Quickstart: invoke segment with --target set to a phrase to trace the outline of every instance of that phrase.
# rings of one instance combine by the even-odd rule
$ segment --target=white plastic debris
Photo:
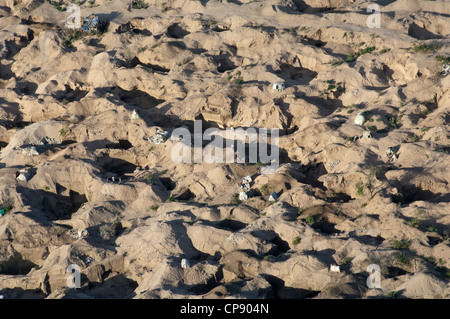
[[[141,118],[140,117],[138,113],[137,114],[136,110],[133,110],[131,117],[132,120],[136,120]]]
[[[446,64],[444,65],[443,66],[443,70],[442,68],[441,76],[446,77],[449,73],[450,75],[450,64]]]
[[[275,202],[278,198],[278,196],[274,190],[269,197],[269,201]]]
[[[249,176],[247,176],[243,178],[241,182],[238,183],[238,185],[241,189],[244,193],[245,192],[249,191],[251,187],[250,184],[252,182],[252,178]]]
[[[248,195],[245,191],[241,191],[243,192],[240,192],[239,196],[239,200],[244,201],[248,199]]]
[[[363,114],[361,113],[359,113],[355,118],[355,124],[359,125],[363,125],[365,121],[365,118]]]
[[[387,151],[386,149],[386,154],[390,161],[394,161],[397,160],[397,156],[396,151],[393,147],[388,147]]]
[[[88,229],[82,229],[78,230],[78,238],[80,238],[87,237],[89,234],[87,230]]]
[[[331,168],[333,168],[339,164],[340,162],[340,160],[335,160],[337,161],[334,161],[328,164]]]
[[[340,266],[332,264],[330,266],[330,271],[333,272],[340,272]]]
[[[30,174],[28,170],[26,169],[20,169],[16,174],[16,179],[25,182],[29,180]]]
[[[157,129],[156,133],[152,138],[148,139],[152,141],[156,144],[160,144],[166,141],[169,137],[169,133],[166,131]]]
[[[35,156],[40,154],[35,146],[30,146],[28,147],[22,148],[22,150],[21,151],[23,156]]]
[[[181,262],[181,267],[184,269],[188,269],[190,266],[190,264],[188,260],[186,259],[182,259]]]
[[[284,82],[278,81],[280,82],[275,82],[273,83],[273,87],[271,87],[275,90],[277,90],[281,92],[284,90],[285,90],[285,86]]]

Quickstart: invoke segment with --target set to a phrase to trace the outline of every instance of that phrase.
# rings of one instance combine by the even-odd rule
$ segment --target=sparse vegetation
[[[260,191],[263,195],[267,195],[269,193],[269,189],[270,189],[268,184],[264,184],[266,185],[261,186]]]
[[[410,247],[411,243],[410,241],[406,239],[403,239],[399,241],[394,241],[393,246],[394,249],[399,250],[404,249],[408,249]]]
[[[294,246],[299,244],[301,241],[302,240],[298,237],[295,237],[292,242],[292,243]]]
[[[66,127],[65,127],[63,128],[59,131],[59,132],[62,138],[63,137],[69,132],[69,129]]]
[[[397,296],[398,292],[396,291],[390,291],[392,292],[388,292],[386,295],[387,298],[391,299],[395,299]]]
[[[446,57],[438,55],[438,56],[435,57],[435,60],[439,63],[444,64],[442,65],[446,64],[450,64],[450,56]]]
[[[344,62],[349,63],[355,62],[360,56],[370,53],[376,49],[375,47],[366,47],[366,48],[358,50],[357,52],[351,53],[347,55],[345,59],[340,61],[334,62],[332,64],[333,66],[337,66],[343,64]]]
[[[159,205],[155,204],[151,205],[150,208],[149,206],[150,210],[156,211],[159,207]]]
[[[403,264],[408,265],[410,264],[410,261],[408,257],[406,257],[406,255],[402,252],[401,252],[396,255],[396,259]]]
[[[436,53],[442,46],[442,45],[435,41],[432,42],[428,44],[423,42],[414,42],[411,48],[414,52],[419,53]]]
[[[231,199],[230,202],[231,205],[239,205],[241,201],[239,199],[239,194],[235,193],[236,194],[233,194]]]
[[[305,221],[307,224],[312,225],[315,223],[314,217],[309,215],[310,216],[306,216]]]
[[[358,182],[355,186],[357,193],[360,196],[364,196],[363,185],[361,182]]]
[[[145,1],[139,0],[133,0],[132,3],[132,8],[135,9],[146,9],[150,6],[144,2]]]

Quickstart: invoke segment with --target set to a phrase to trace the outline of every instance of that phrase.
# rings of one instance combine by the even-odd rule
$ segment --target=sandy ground
[[[100,18],[101,29],[82,33],[65,27],[70,1],[0,0],[0,208],[0,294],[5,298],[448,298],[450,294],[450,169],[450,78],[444,69],[450,62],[450,5],[448,1],[275,0],[263,1],[189,0],[145,1],[146,7],[139,9],[128,0],[79,0],[81,19],[93,14]],[[279,139],[269,139],[279,152],[279,168],[267,175],[265,161],[195,161],[175,162],[172,150],[181,143],[172,135],[177,128],[195,134],[195,123],[202,123],[202,129],[279,129]],[[68,288],[68,266],[80,268],[79,289]],[[247,199],[239,198],[239,184],[246,175],[251,177]],[[370,28],[377,14],[366,9],[373,3],[380,5],[379,28]],[[154,139],[159,129],[169,134],[159,143]],[[285,90],[273,90],[273,82],[284,82]],[[25,179],[15,178],[25,168]],[[181,267],[184,258],[190,267]]]

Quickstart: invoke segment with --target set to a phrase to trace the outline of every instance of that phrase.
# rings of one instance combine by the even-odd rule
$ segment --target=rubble
[[[157,129],[156,133],[152,138],[148,139],[156,144],[160,144],[163,143],[169,138],[169,134],[167,131],[163,130]]]
[[[272,88],[274,90],[278,90],[280,92],[284,91],[286,87],[285,86],[284,82],[278,81],[280,82],[274,82]]]

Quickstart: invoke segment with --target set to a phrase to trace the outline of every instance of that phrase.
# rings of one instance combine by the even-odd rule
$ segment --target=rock
[[[26,147],[22,148],[21,152],[23,156],[36,156],[40,154],[35,146],[28,146],[30,147]]]

